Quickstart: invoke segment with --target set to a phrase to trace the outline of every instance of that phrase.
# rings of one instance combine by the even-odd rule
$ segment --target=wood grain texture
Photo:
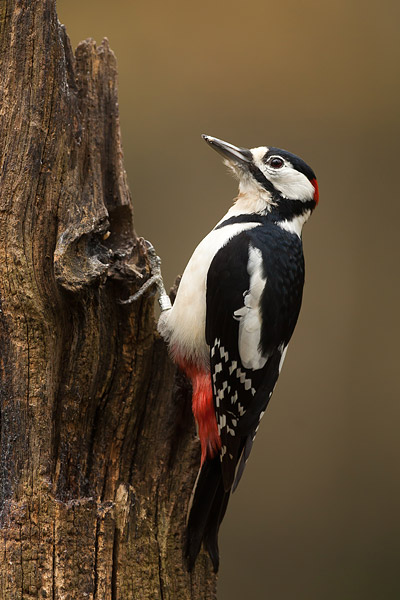
[[[123,164],[119,126],[115,58],[105,39],[99,47],[91,40],[80,43],[74,56],[65,31],[56,18],[55,0],[0,0],[0,410],[0,600],[50,599],[54,600],[215,599],[216,580],[208,558],[203,553],[192,576],[184,568],[182,552],[187,505],[200,458],[190,408],[190,388],[182,375],[177,374],[155,329],[152,296],[125,307],[117,302],[133,293],[149,277],[145,243],[134,232],[132,205]]]

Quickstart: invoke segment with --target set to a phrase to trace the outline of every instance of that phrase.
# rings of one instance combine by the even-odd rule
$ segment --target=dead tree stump
[[[119,129],[115,58],[105,40],[98,48],[92,40],[82,42],[73,55],[65,30],[57,20],[55,0],[0,0],[0,410],[0,600],[28,600],[48,598],[54,600],[215,599],[215,580],[208,557],[202,555],[192,577],[185,570],[181,553],[187,505],[200,457],[190,410],[190,390],[185,380],[177,375],[155,330],[152,297],[148,296],[127,307],[117,302],[133,293],[148,277],[146,246],[134,232],[131,200],[124,171]]]

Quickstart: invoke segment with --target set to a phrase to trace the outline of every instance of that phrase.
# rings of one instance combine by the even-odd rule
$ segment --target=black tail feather
[[[187,525],[186,555],[188,570],[192,571],[203,540],[213,564],[214,572],[218,572],[219,562],[218,539],[218,530],[226,509],[230,493],[224,490],[220,460],[218,455],[212,459],[206,459],[201,470],[197,483]]]
[[[219,563],[219,559],[218,536],[219,528],[225,514],[230,495],[230,491],[226,492],[224,489],[222,478],[214,498],[213,506],[212,506],[207,523],[206,529],[204,533],[203,541],[212,561],[215,573],[218,573]]]

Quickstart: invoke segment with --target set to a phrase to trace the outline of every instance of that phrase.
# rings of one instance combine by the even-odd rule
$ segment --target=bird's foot
[[[149,263],[151,276],[139,289],[136,293],[132,295],[126,300],[119,300],[120,304],[130,304],[138,300],[147,290],[153,286],[156,286],[160,298],[158,299],[161,311],[170,310],[172,306],[170,299],[165,289],[161,272],[161,258],[157,255],[153,246],[150,242],[146,240],[148,260]]]

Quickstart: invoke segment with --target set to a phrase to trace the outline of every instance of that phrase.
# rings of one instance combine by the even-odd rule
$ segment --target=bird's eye
[[[283,167],[284,165],[284,160],[281,158],[277,156],[272,156],[268,161],[268,165],[275,169],[279,169]]]

